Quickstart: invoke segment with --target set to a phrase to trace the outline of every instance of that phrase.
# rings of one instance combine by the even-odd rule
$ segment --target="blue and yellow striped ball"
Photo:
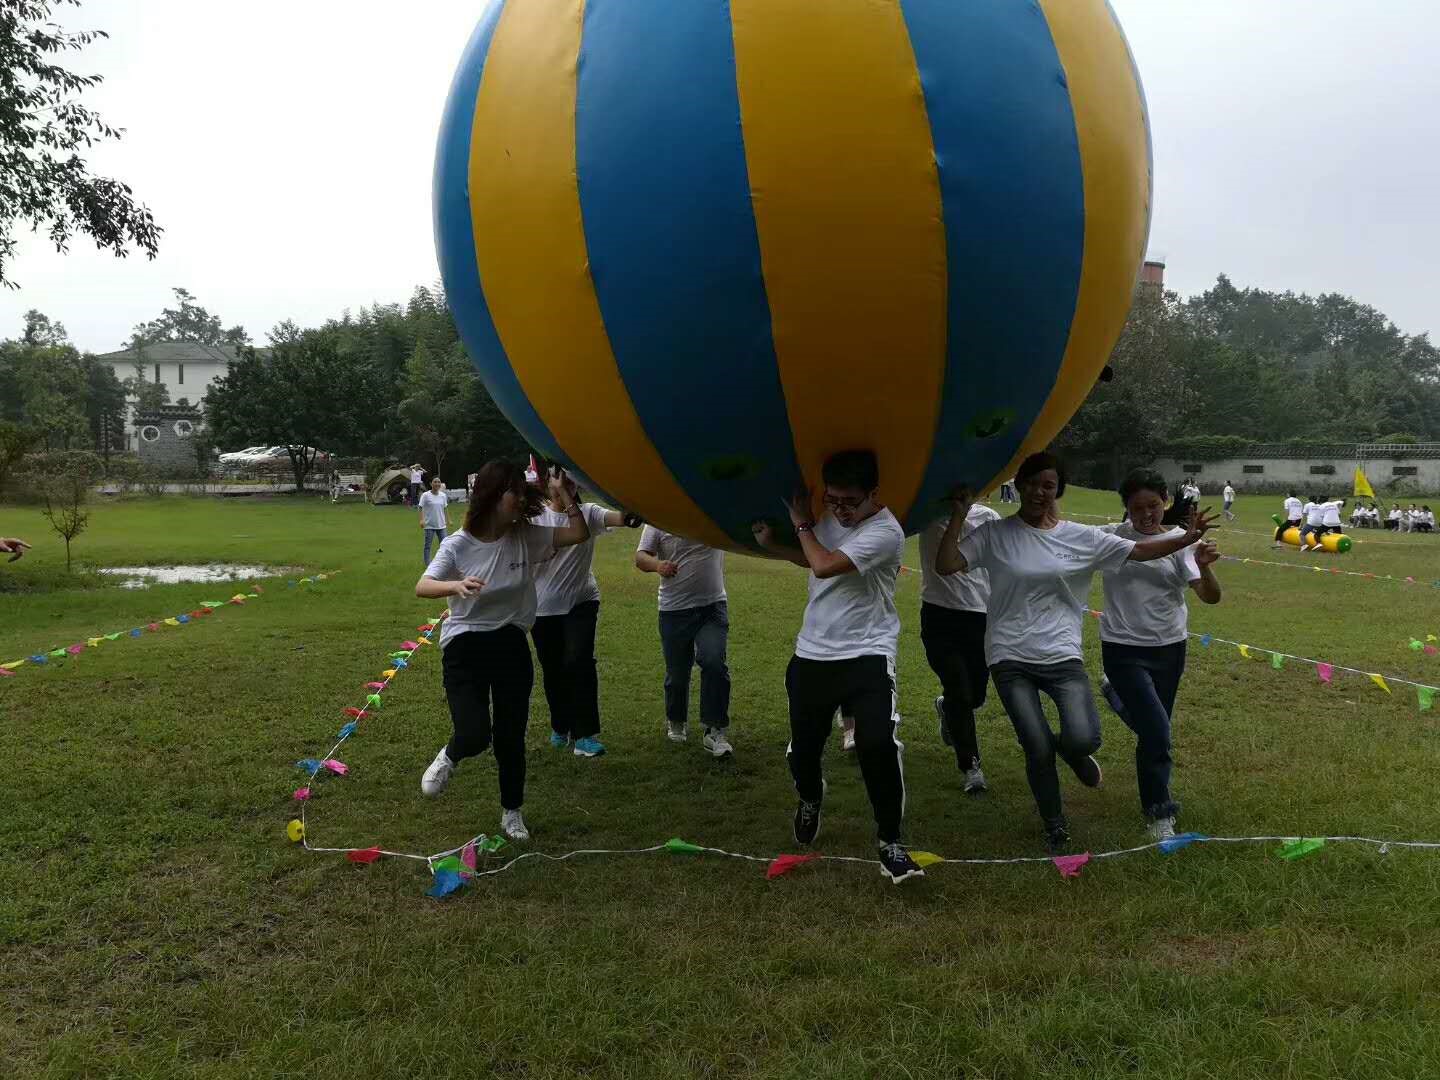
[[[1054,436],[1088,393],[1123,325],[1147,239],[1151,188],[1149,131],[1141,84],[1121,29],[1105,0],[492,0],[465,50],[442,121],[435,177],[435,229],[445,288],[465,342],[493,398],[538,451],[570,464],[594,490],[669,530],[735,549],[749,548],[751,520],[781,514],[779,499],[803,479],[815,488],[822,460],[839,449],[868,446],[879,454],[883,497],[912,532],[941,512],[941,497],[957,480],[988,489]]]

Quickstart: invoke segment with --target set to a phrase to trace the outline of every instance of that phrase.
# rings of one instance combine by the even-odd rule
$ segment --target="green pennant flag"
[[[672,838],[667,840],[664,846],[665,850],[672,853],[701,853],[705,850],[699,846],[690,843],[678,838]]]
[[[1278,653],[1271,653],[1271,667],[1276,670],[1281,670],[1284,665],[1284,657]]]
[[[1422,651],[1425,643],[1417,639],[1412,639],[1409,644],[1410,649],[1414,651]]]
[[[1428,711],[1433,708],[1435,691],[1430,687],[1422,686],[1417,688],[1419,708],[1422,711]]]
[[[1278,852],[1281,858],[1291,861],[1307,856],[1325,845],[1325,840],[1321,838],[1303,838],[1284,842]]]
[[[497,835],[484,837],[477,845],[477,848],[482,851],[493,854],[506,845],[506,839],[502,836]]]
[[[118,632],[105,635],[106,640],[114,641],[119,639],[122,635]]]
[[[382,700],[380,693],[372,693],[367,696],[367,704],[372,708],[381,708]]]
[[[447,870],[457,873],[466,873],[470,872],[470,868],[464,865],[458,856],[451,855],[432,863],[432,870],[438,872],[438,871]]]
[[[52,651],[48,654],[52,657],[64,657],[67,651],[63,648],[59,648]]]

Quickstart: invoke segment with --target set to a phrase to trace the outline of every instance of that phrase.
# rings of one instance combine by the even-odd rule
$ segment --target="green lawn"
[[[100,505],[75,554],[91,565],[227,560],[344,571],[314,588],[269,584],[262,598],[186,627],[119,641],[0,683],[0,1073],[18,1076],[627,1076],[1407,1078],[1440,1074],[1440,854],[1336,845],[1289,864],[1268,845],[1215,845],[1102,861],[1067,883],[1047,864],[934,867],[926,880],[894,889],[869,865],[825,862],[767,882],[761,864],[663,854],[523,862],[442,902],[427,898],[424,866],[397,858],[362,867],[287,842],[297,758],[319,754],[397,645],[440,606],[413,598],[421,538],[411,512],[286,499],[171,499]],[[664,740],[653,579],[631,569],[634,533],[600,541],[602,705],[609,755],[593,762],[549,751],[543,695],[534,699],[527,815],[538,851],[644,847],[673,837],[767,857],[791,849],[783,675],[804,601],[804,576],[794,567],[729,559],[735,762],[721,764]],[[1440,709],[1422,713],[1407,687],[1388,697],[1361,678],[1322,687],[1311,668],[1242,661],[1233,649],[1193,647],[1178,710],[1177,786],[1185,827],[1220,836],[1345,834],[1440,841],[1434,777],[1440,766]],[[1440,626],[1440,538],[1366,533],[1348,557],[1269,549],[1270,500],[1246,499],[1222,546],[1237,556],[1418,578],[1420,585],[1221,562],[1224,604],[1194,611],[1195,631],[1440,685],[1440,659],[1406,647]],[[442,800],[421,800],[418,776],[449,733],[435,650],[423,650],[341,754],[352,775],[324,782],[308,813],[313,844],[437,851],[499,824],[490,759],[466,762]],[[991,794],[967,801],[933,724],[934,683],[918,643],[918,575],[902,577],[901,703],[913,845],[955,857],[1043,854],[1020,754],[993,694],[980,720]],[[33,540],[32,555],[0,570],[0,661],[123,629],[236,592],[211,586],[63,589],[63,550],[34,512],[4,508],[0,532]],[[1142,842],[1129,730],[1106,713],[1103,789],[1064,788],[1080,851]],[[870,856],[873,829],[857,770],[832,746],[824,852]],[[1074,491],[1067,513],[1110,513],[1114,496]],[[1098,671],[1094,625],[1086,643]]]

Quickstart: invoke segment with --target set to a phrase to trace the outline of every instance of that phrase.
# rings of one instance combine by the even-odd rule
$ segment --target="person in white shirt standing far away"
[[[479,470],[463,528],[446,539],[414,589],[419,598],[447,598],[449,613],[441,626],[442,677],[453,726],[452,736],[422,775],[421,790],[428,797],[441,795],[458,763],[494,746],[502,808],[501,831],[513,841],[530,839],[522,814],[526,773],[525,737],[534,673],[526,633],[535,621],[537,606],[535,581],[538,569],[560,549],[583,543],[590,538],[583,511],[570,500],[564,472],[550,478],[550,497],[566,516],[565,527],[536,526],[528,520],[541,512],[540,491],[526,483],[523,465],[493,460]]]
[[[1222,492],[1223,513],[1227,521],[1231,521],[1235,520],[1236,515],[1231,511],[1236,498],[1236,492],[1231,483],[1227,480]]]
[[[857,757],[876,821],[881,873],[896,884],[925,874],[900,840],[905,803],[902,745],[897,737],[895,672],[900,624],[894,598],[905,538],[896,517],[878,501],[879,466],[872,450],[850,450],[833,455],[822,465],[824,515],[813,522],[809,494],[797,494],[787,506],[799,548],[781,546],[767,522],[754,522],[753,531],[758,545],[809,571],[808,599],[794,654],[786,671],[791,738],[786,754],[799,802],[792,822],[796,844],[811,846],[818,836],[825,790],[822,759],[836,709],[854,718]]]
[[[1185,665],[1188,630],[1187,588],[1206,604],[1220,603],[1221,589],[1210,568],[1220,555],[1215,543],[1207,541],[1146,563],[1130,560],[1103,574],[1104,608],[1099,625],[1104,669],[1100,687],[1109,704],[1137,737],[1136,766],[1141,807],[1154,840],[1161,841],[1175,837],[1175,820],[1181,808],[1169,791],[1172,768],[1172,721],[1176,696]],[[1182,529],[1167,529],[1163,523],[1168,492],[1164,479],[1154,471],[1139,468],[1127,475],[1118,492],[1129,517],[1124,524],[1101,526],[1118,537],[1134,541],[1181,534]]]
[[[1025,753],[1028,778],[1051,850],[1063,849],[1070,841],[1055,761],[1058,752],[1086,787],[1099,787],[1103,773],[1093,755],[1101,743],[1099,717],[1082,658],[1081,632],[1093,572],[1117,569],[1128,560],[1149,561],[1166,557],[1202,539],[1212,525],[1205,512],[1196,515],[1183,533],[1136,542],[1059,518],[1056,501],[1065,491],[1066,471],[1055,455],[1039,453],[1027,457],[1016,474],[1021,500],[1017,514],[982,526],[961,540],[959,534],[973,500],[968,488],[956,489],[954,514],[938,549],[936,567],[939,574],[988,570],[991,590],[987,619],[987,658],[998,693]],[[1040,692],[1050,695],[1060,715],[1060,732],[1057,739],[1040,705]]]
[[[664,692],[667,738],[680,744],[688,739],[689,688],[692,668],[698,664],[701,672],[700,705],[704,749],[717,758],[733,757],[733,747],[728,738],[731,683],[726,657],[728,642],[728,605],[724,577],[724,551],[647,525],[641,534],[634,562],[640,571],[658,574],[659,630],[665,666]]]
[[[575,756],[590,758],[606,753],[600,735],[599,689],[595,645],[601,594],[592,569],[596,539],[615,527],[639,527],[640,517],[588,503],[580,504],[591,537],[582,543],[564,549],[539,567],[536,579],[537,614],[531,633],[540,667],[551,721],[550,746],[561,750],[572,743]],[[544,510],[530,520],[533,525],[559,527],[569,524],[566,507],[578,501],[578,490],[573,480],[565,479],[565,491],[557,497],[552,491]]]
[[[943,694],[935,699],[941,740],[955,751],[958,767],[964,775],[964,793],[975,794],[988,790],[980,760],[975,714],[984,702],[990,675],[985,655],[986,614],[990,592],[987,572],[978,570],[970,574],[941,575],[935,570],[936,554],[950,521],[946,516],[933,523],[921,533],[919,546],[922,574],[921,637],[929,666],[940,680]],[[999,513],[978,502],[972,506],[959,536],[961,540],[983,524],[1001,519]]]
[[[449,533],[449,500],[442,480],[438,475],[432,478],[430,490],[420,495],[418,502],[418,510],[421,526],[424,533],[423,552],[423,563],[429,566],[432,541],[437,549]]]

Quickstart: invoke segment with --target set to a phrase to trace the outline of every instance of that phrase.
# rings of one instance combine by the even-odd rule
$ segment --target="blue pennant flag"
[[[1209,840],[1206,835],[1195,832],[1187,832],[1159,842],[1159,850],[1165,854],[1170,854],[1197,841]]]
[[[1213,639],[1211,634],[1205,634],[1201,636],[1200,641],[1201,645],[1207,647],[1211,645]]]
[[[313,776],[318,772],[321,767],[321,763],[319,760],[306,758],[296,762],[297,767],[307,772]]]
[[[342,726],[339,732],[338,737],[342,739],[348,738],[356,731],[357,725],[356,721],[351,721]]]
[[[427,891],[427,895],[436,898],[443,897],[460,889],[465,884],[464,879],[458,872],[451,870],[436,870],[434,877],[434,885]]]

